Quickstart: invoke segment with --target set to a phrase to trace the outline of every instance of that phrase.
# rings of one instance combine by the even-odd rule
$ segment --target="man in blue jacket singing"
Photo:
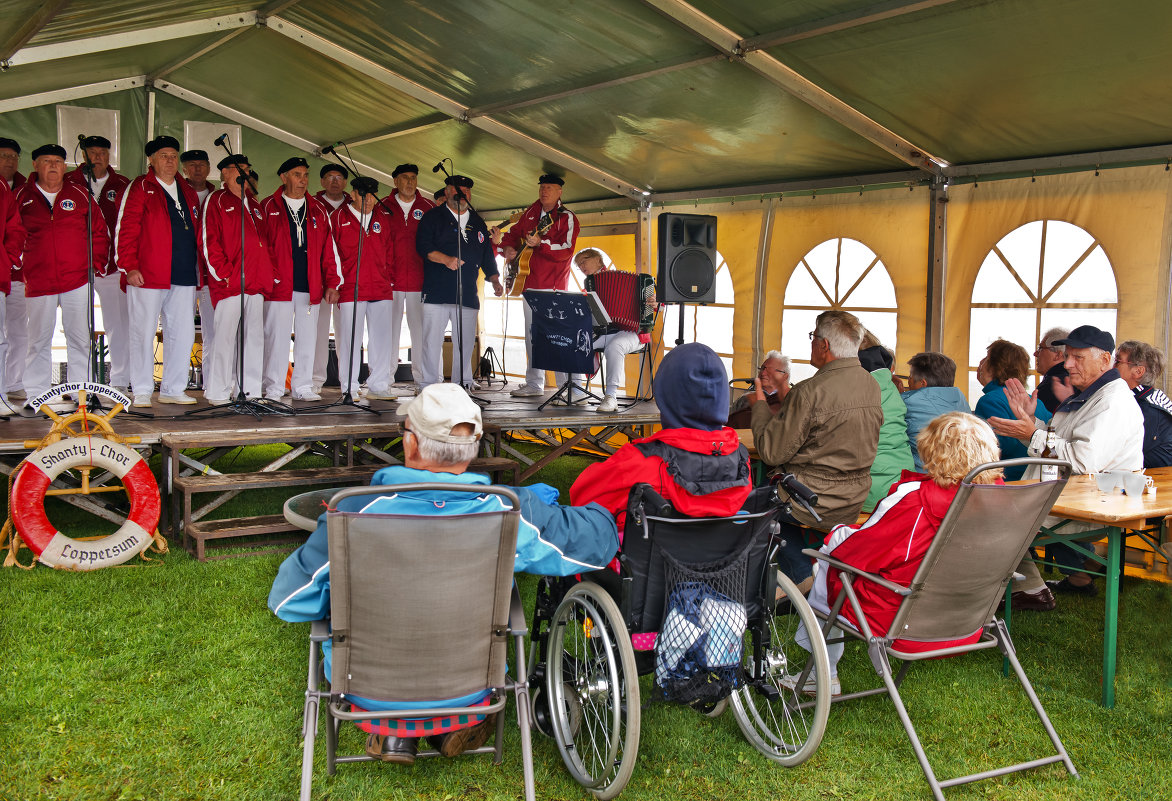
[[[431,384],[398,409],[404,415],[404,465],[386,467],[372,476],[372,486],[417,483],[490,484],[487,475],[464,472],[476,454],[482,433],[481,411],[458,384]],[[595,503],[579,507],[560,506],[556,488],[542,484],[512,488],[520,498],[522,518],[518,526],[515,566],[517,572],[562,576],[603,569],[617,551],[619,544],[614,520],[606,509]],[[308,540],[282,563],[269,596],[268,607],[280,618],[293,623],[327,619],[331,607],[327,526],[324,513]],[[504,509],[507,503],[498,495],[474,496],[465,492],[419,491],[347,498],[339,502],[339,510],[388,514],[437,515],[466,514]],[[367,742],[367,752],[384,761],[412,764],[417,750],[417,739],[371,735]],[[481,746],[492,730],[491,718],[478,726],[445,734],[437,746],[446,757]],[[357,697],[350,700],[367,710],[390,709],[394,705]],[[437,707],[477,703],[478,697],[436,700]],[[327,679],[330,674],[330,643],[323,643],[323,658]]]

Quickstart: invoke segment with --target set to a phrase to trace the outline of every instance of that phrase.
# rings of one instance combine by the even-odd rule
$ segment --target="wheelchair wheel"
[[[640,730],[639,685],[633,650],[620,610],[610,596],[596,584],[583,582],[570,589],[558,607],[550,624],[545,691],[555,738],[564,762],[572,775],[598,799],[609,799],[618,795],[629,780],[636,763]]]
[[[798,766],[817,750],[825,731],[831,701],[828,656],[818,621],[808,603],[788,577],[778,573],[778,585],[791,601],[792,611],[777,617],[766,611],[760,624],[747,636],[744,659],[746,683],[731,696],[734,715],[746,739],[766,757],[788,767]],[[801,624],[810,635],[812,652],[808,652],[794,641]],[[810,677],[803,685],[796,681],[807,667],[811,666]]]

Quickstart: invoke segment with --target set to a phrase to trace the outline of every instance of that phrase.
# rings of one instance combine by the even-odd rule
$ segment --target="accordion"
[[[654,279],[649,274],[639,274],[616,270],[605,270],[586,277],[585,290],[596,292],[612,321],[611,329],[642,333],[650,332],[654,325],[656,310]]]

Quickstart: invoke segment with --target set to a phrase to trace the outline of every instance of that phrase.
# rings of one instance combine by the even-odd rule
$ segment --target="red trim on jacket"
[[[420,292],[423,287],[423,260],[415,247],[416,231],[424,213],[436,206],[418,191],[408,213],[405,217],[397,199],[398,190],[395,190],[382,201],[391,217],[391,232],[395,242],[394,262],[391,267],[391,277],[394,290],[400,292]]]
[[[525,289],[550,289],[565,290],[568,284],[570,267],[579,231],[576,215],[559,203],[551,212],[555,222],[533,251],[529,264],[530,273],[525,284]],[[526,210],[520,220],[511,227],[502,237],[501,248],[509,246],[520,252],[524,246],[524,236],[535,231],[542,215],[541,203],[537,201]]]
[[[144,288],[167,289],[171,287],[172,254],[171,220],[167,204],[172,202],[170,196],[156,177],[153,168],[148,168],[148,172],[134,179],[124,193],[114,230],[114,251],[118,270],[123,273],[122,287],[126,286],[125,274],[137,268],[144,278]],[[198,245],[198,234],[201,214],[198,196],[182,176],[176,175],[175,183],[195,226],[197,251],[196,259],[197,287],[202,278],[201,256]]]
[[[113,232],[116,226],[118,214],[123,196],[130,183],[129,179],[115,172],[113,168],[108,168],[106,180],[97,196],[98,204],[101,209],[110,235],[111,251],[108,257],[106,267],[100,275],[106,275],[116,271],[113,249]],[[80,166],[74,170],[67,173],[64,177],[65,181],[76,184],[88,192],[88,188],[83,168]]]
[[[388,300],[393,296],[389,265],[393,262],[395,249],[394,240],[390,232],[390,219],[386,212],[376,206],[368,223],[368,230],[362,246],[362,264],[358,276],[358,302]],[[342,266],[343,281],[339,286],[339,303],[349,303],[354,301],[354,280],[358,258],[358,244],[362,228],[352,206],[343,206],[330,214],[330,220]]]
[[[305,198],[309,296],[312,304],[320,303],[324,288],[336,289],[342,278],[338,255],[330,225],[328,207],[307,194]],[[272,301],[292,301],[293,275],[292,240],[289,228],[288,207],[284,200],[284,187],[282,186],[261,202],[265,236],[275,273],[274,288],[265,298]]]
[[[199,231],[199,248],[207,264],[208,284],[213,307],[226,298],[239,296],[240,292],[241,219],[240,200],[227,189],[220,189],[209,195],[204,205],[204,215]],[[245,225],[244,294],[267,294],[273,289],[274,269],[264,233],[265,227],[258,200],[248,193],[247,202],[249,224]]]
[[[20,261],[27,236],[19,211],[15,193],[8,188],[5,181],[0,180],[0,293],[8,295],[11,289],[11,276],[14,271],[19,271]]]
[[[64,183],[57,194],[52,210],[34,180],[28,180],[17,194],[18,209],[27,234],[22,257],[22,268],[26,297],[46,296],[71,291],[89,282],[89,260],[86,230],[86,216],[90,201],[88,193],[74,184]],[[94,271],[100,275],[105,267],[109,252],[109,240],[105,219],[95,204],[92,217]]]

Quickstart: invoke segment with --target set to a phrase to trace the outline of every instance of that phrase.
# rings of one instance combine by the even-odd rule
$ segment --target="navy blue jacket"
[[[1144,426],[1143,459],[1145,468],[1172,466],[1172,401],[1161,390],[1141,385],[1132,390],[1143,414]]]
[[[455,273],[445,265],[431,261],[428,257],[429,252],[438,251],[449,256],[457,256],[457,241],[460,237],[455,216],[445,204],[426,211],[418,226],[416,234],[416,248],[423,260],[422,302],[433,304],[457,304]],[[476,213],[470,211],[465,233],[467,238],[460,242],[460,258],[464,261],[459,270],[462,286],[462,305],[467,308],[478,309],[480,305],[477,287],[477,272],[482,271],[487,279],[498,274],[493,246],[485,223]]]

